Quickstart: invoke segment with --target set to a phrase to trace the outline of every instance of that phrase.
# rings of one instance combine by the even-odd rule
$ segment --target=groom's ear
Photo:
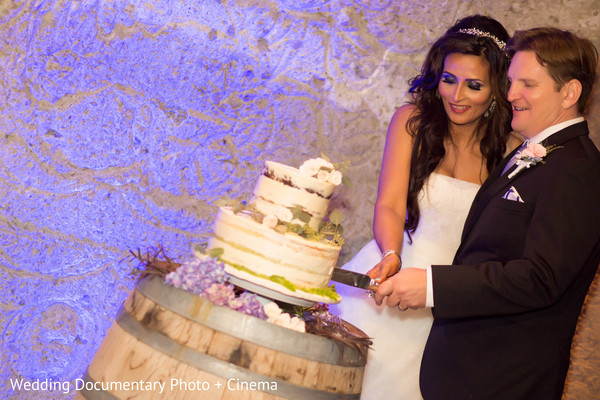
[[[576,79],[572,79],[564,84],[560,91],[563,93],[563,108],[568,109],[574,106],[576,106],[582,91],[582,85],[580,81]]]

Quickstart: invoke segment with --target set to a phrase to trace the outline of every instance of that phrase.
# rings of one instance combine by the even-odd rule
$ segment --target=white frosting
[[[272,229],[253,220],[250,216],[243,213],[234,214],[230,208],[222,207],[218,211],[213,228],[213,234],[208,243],[208,249],[220,248],[224,251],[220,258],[227,264],[243,266],[256,273],[263,274],[269,276],[275,275],[284,277],[295,285],[314,288],[323,288],[328,286],[334,268],[341,248],[315,241],[308,240],[292,233],[281,234]]]
[[[321,221],[325,217],[331,196],[335,187],[333,183],[321,181],[315,178],[304,175],[298,169],[270,161],[266,161],[263,173],[258,180],[253,196],[253,202],[257,210],[266,215],[273,214],[278,206],[290,207],[301,206],[304,211],[311,216],[309,223],[310,227],[317,230]],[[295,218],[291,223],[305,224]]]

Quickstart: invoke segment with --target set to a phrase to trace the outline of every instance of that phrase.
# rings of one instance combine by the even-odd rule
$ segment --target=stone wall
[[[278,0],[4,1],[0,2],[0,291],[3,295],[0,307],[0,398],[63,399],[72,395],[59,390],[18,390],[11,387],[18,379],[69,382],[81,377],[134,281],[129,271],[136,266],[130,252],[161,245],[171,257],[189,258],[191,244],[205,242],[219,197],[247,198],[265,159],[296,165],[322,152],[335,161],[348,161],[353,186],[341,188],[335,202],[344,208],[345,245],[341,263],[372,237],[371,226],[378,172],[387,124],[394,110],[406,100],[407,80],[416,73],[430,43],[459,17],[482,12],[502,21],[509,31],[543,25],[559,26],[587,36],[600,46],[599,0],[557,1],[511,1]],[[600,93],[596,91],[591,126],[599,132]]]

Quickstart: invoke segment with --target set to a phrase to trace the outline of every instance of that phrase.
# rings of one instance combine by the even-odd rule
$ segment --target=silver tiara
[[[479,37],[483,37],[488,38],[494,41],[494,42],[503,53],[507,54],[506,47],[506,43],[495,36],[487,32],[474,28],[471,28],[467,29],[461,29],[457,32],[476,36]]]

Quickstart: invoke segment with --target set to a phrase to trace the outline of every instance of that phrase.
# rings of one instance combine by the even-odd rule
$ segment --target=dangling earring
[[[484,117],[487,118],[492,114],[495,109],[496,105],[496,100],[494,99],[490,105],[490,106],[484,113]]]
[[[438,89],[436,89],[435,95],[437,99],[440,99],[441,97]]]

